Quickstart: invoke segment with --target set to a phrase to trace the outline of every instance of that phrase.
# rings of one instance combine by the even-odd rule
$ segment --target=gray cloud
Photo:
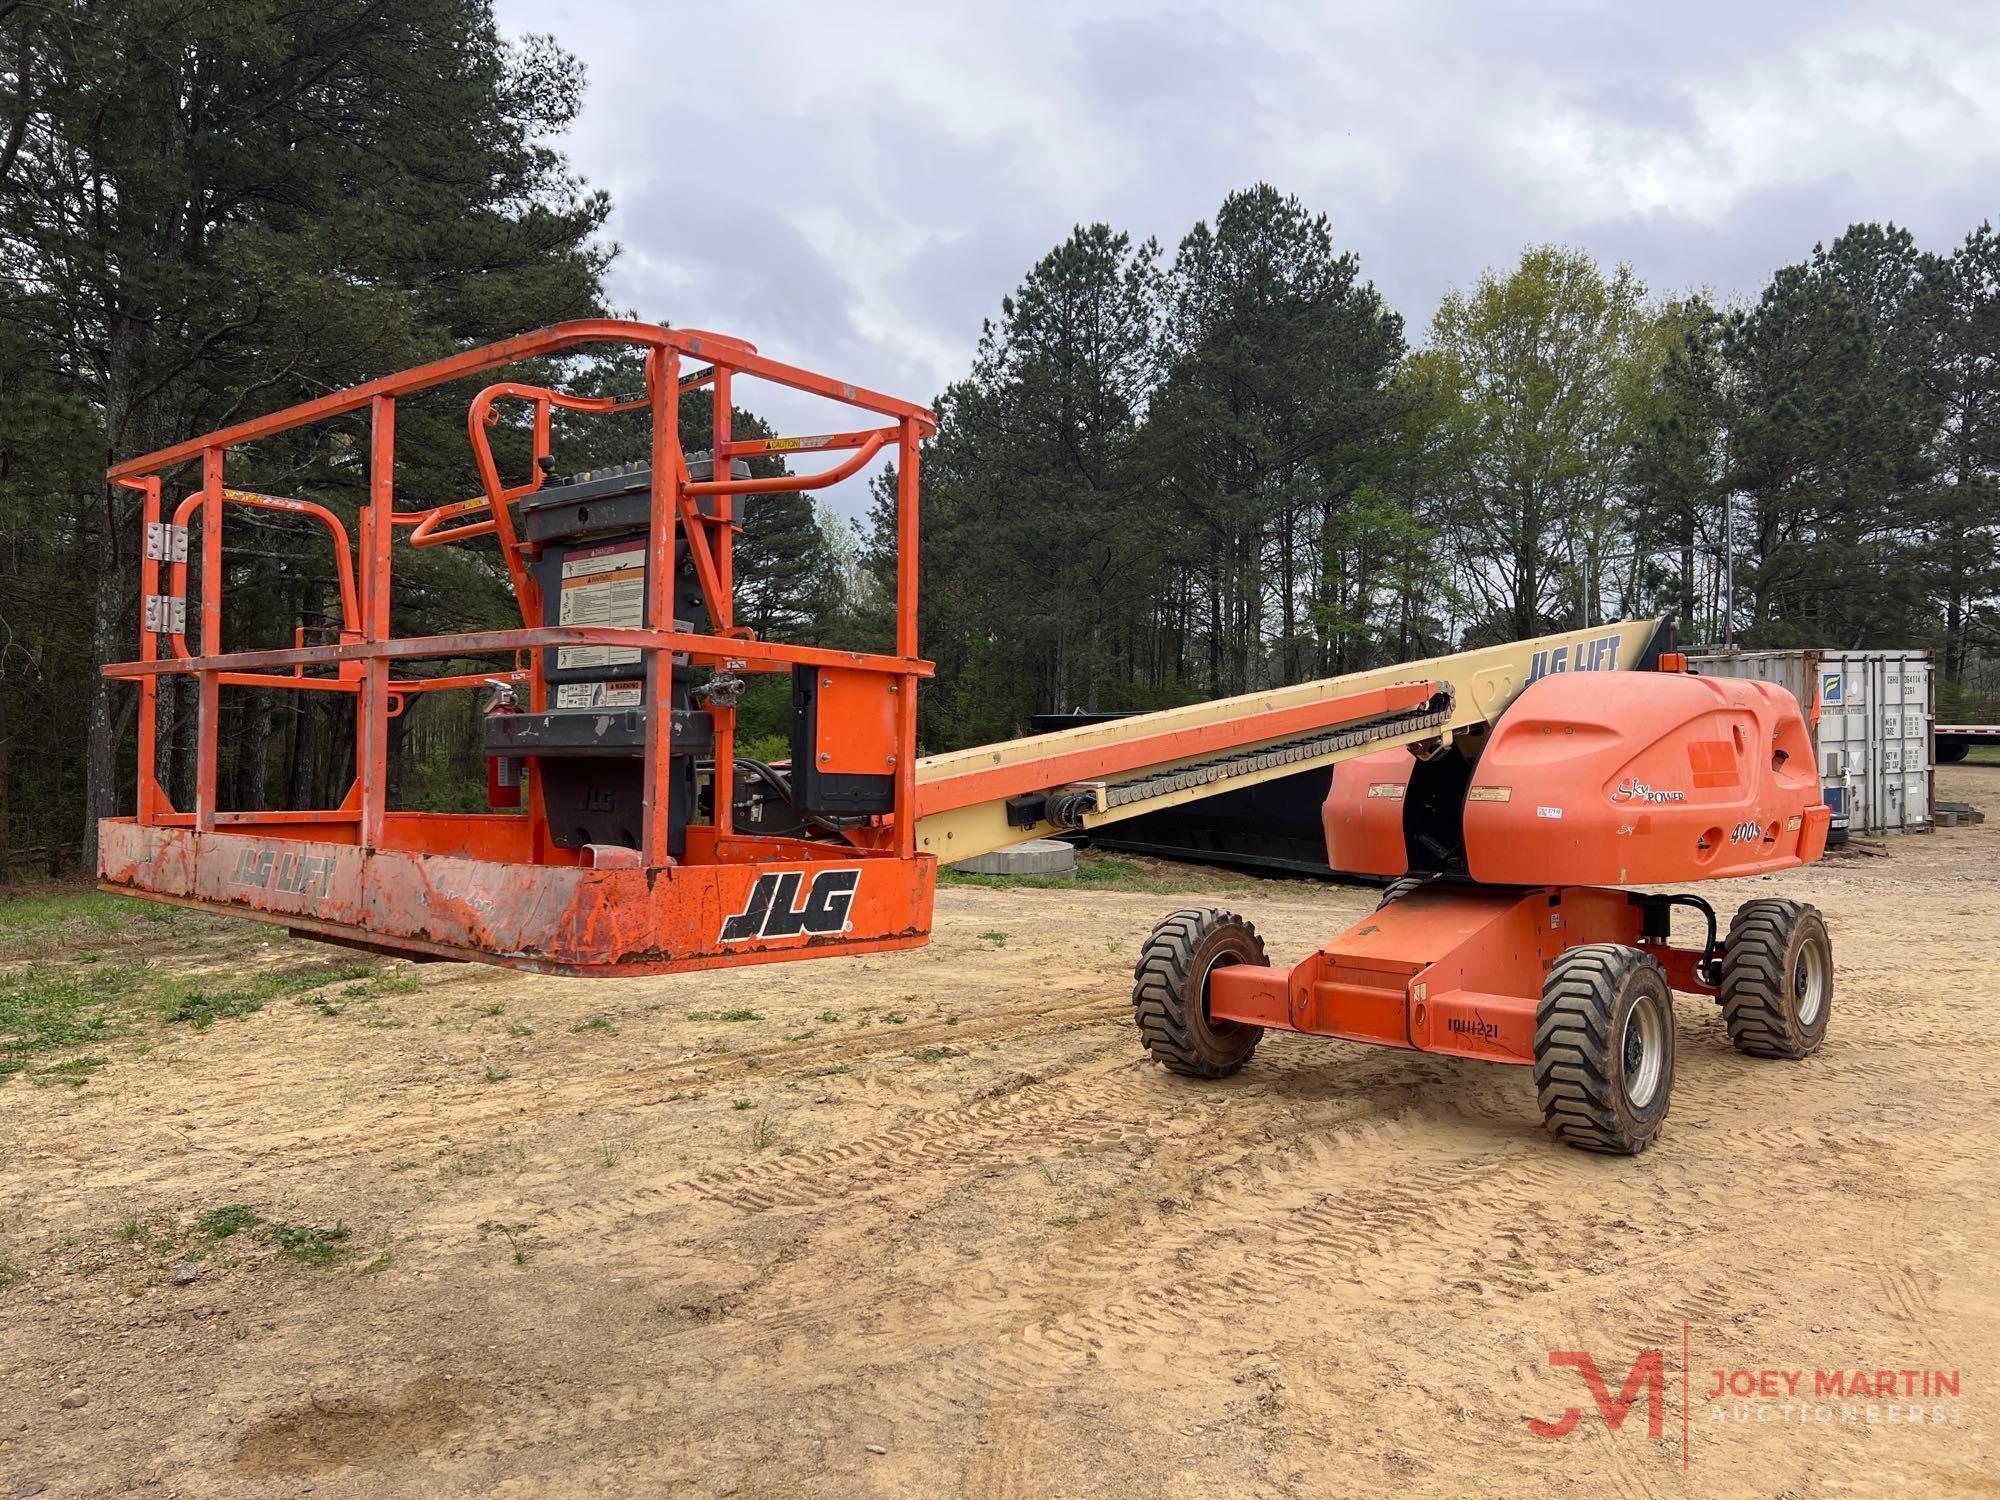
[[[1078,223],[1100,219],[1171,246],[1231,190],[1264,178],[1321,209],[1418,337],[1442,293],[1548,239],[1632,264],[1652,288],[1754,297],[1772,271],[1857,219],[1893,219],[1943,250],[1992,213],[2000,142],[2000,7],[1931,3],[1696,3],[1644,9],[1608,0],[1523,7],[1441,4],[1389,7],[1031,3],[926,7],[777,3],[698,7],[600,0],[498,0],[503,28],[550,30],[591,69],[586,112],[566,146],[579,170],[615,196],[613,299],[649,317],[741,334],[776,356],[921,400],[964,373],[981,324],[1030,264]],[[784,397],[758,403],[782,424],[806,431],[827,417]]]

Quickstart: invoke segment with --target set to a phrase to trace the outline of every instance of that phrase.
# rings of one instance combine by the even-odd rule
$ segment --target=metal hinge
[[[182,596],[160,595],[146,595],[144,601],[144,629],[154,633],[184,633],[186,626],[186,599]]]
[[[164,522],[148,523],[146,528],[145,555],[150,560],[185,563],[188,556],[188,527]]]

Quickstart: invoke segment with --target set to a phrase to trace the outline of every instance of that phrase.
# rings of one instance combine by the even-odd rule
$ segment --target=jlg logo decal
[[[797,900],[806,875],[797,870],[760,874],[743,911],[726,919],[719,940],[726,943],[761,938],[791,937],[801,934],[830,935],[844,932],[861,872],[858,868],[824,870],[813,874],[801,905]]]
[[[328,880],[334,869],[334,860],[330,857],[305,855],[294,852],[281,853],[273,849],[246,848],[240,854],[231,878],[234,883],[242,887],[270,889],[289,894],[306,895],[324,894]]]
[[[1590,640],[1534,652],[1531,658],[1531,667],[1527,682],[1531,684],[1546,676],[1566,672],[1618,670],[1619,636],[1616,632]]]

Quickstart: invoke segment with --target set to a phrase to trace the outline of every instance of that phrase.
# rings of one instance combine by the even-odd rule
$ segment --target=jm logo
[[[818,935],[837,934],[844,931],[861,873],[859,868],[823,870],[813,875],[802,904],[797,904],[804,875],[800,870],[760,874],[743,911],[726,919],[719,936],[722,942],[794,936],[803,933]]]
[[[1618,1395],[1614,1398],[1592,1355],[1583,1351],[1549,1351],[1548,1360],[1551,1367],[1578,1369],[1597,1409],[1612,1433],[1619,1430],[1643,1390],[1648,1410],[1648,1436],[1657,1439],[1664,1435],[1664,1356],[1661,1350],[1643,1350],[1635,1359]],[[1528,1424],[1535,1437],[1553,1441],[1566,1437],[1580,1424],[1582,1412],[1572,1405],[1556,1420],[1531,1419]]]

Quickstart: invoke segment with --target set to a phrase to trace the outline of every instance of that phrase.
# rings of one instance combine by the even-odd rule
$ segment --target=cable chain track
[[[1389,715],[1329,732],[1322,732],[1253,750],[1243,751],[1129,781],[1109,784],[1105,788],[1106,809],[1121,807],[1241,775],[1308,761],[1342,750],[1354,748],[1393,734],[1444,726],[1453,708],[1452,694],[1444,690],[1424,709]]]

